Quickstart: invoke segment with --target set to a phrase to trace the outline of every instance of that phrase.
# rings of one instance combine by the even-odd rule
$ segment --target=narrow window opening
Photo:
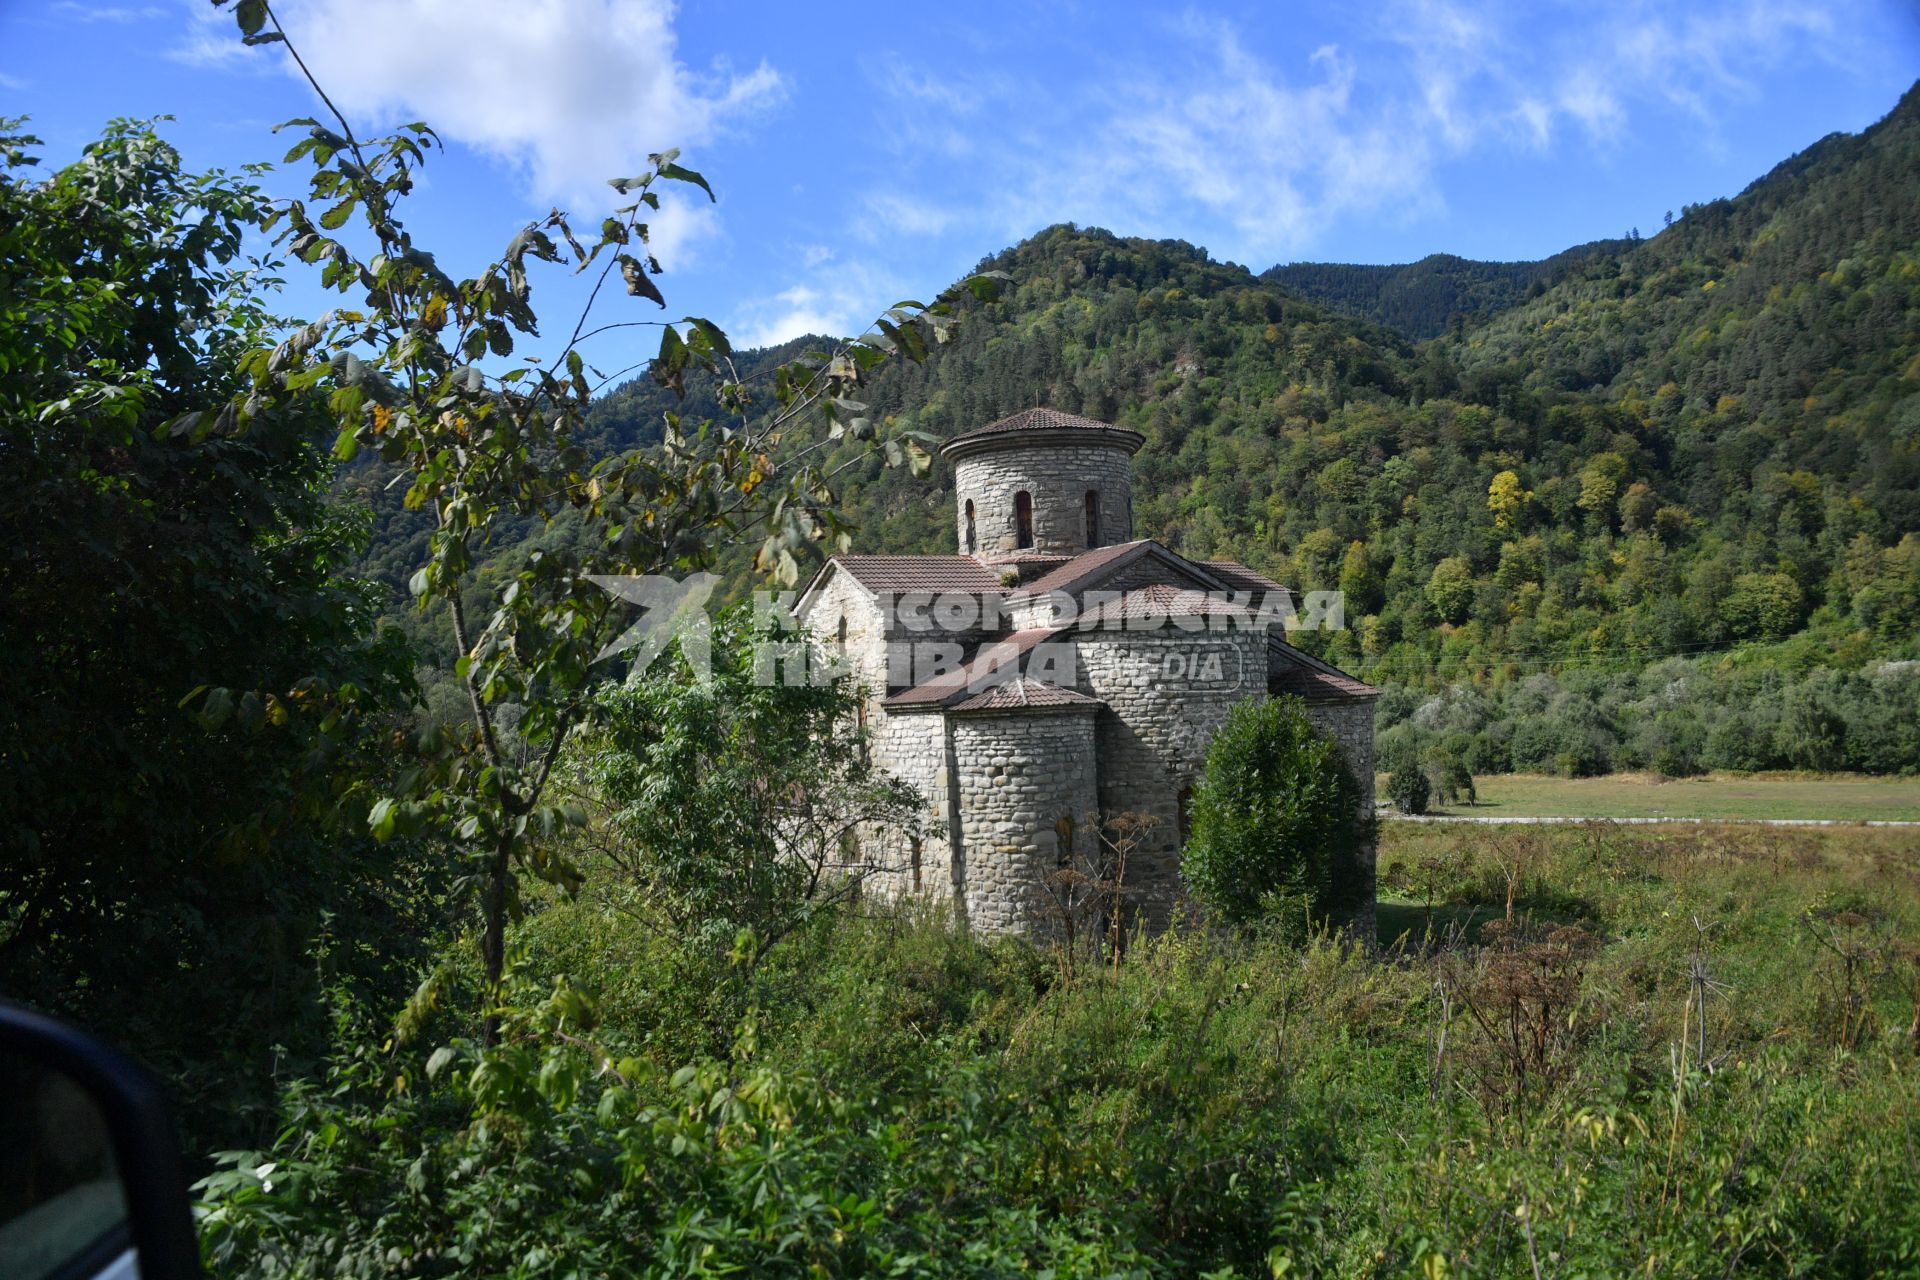
[[[1033,517],[1031,494],[1027,491],[1017,491],[1014,496],[1015,538],[1017,550],[1031,548],[1034,544]]]
[[[911,877],[912,891],[916,893],[921,892],[923,885],[922,852],[922,841],[919,836],[911,837],[910,856]]]
[[[1184,847],[1191,835],[1191,807],[1194,789],[1190,786],[1185,786],[1179,792],[1177,798],[1177,830],[1180,843]]]
[[[965,503],[964,512],[964,546],[967,554],[974,554],[977,550],[977,537],[974,502],[969,498]]]
[[[1098,490],[1087,490],[1084,500],[1085,528],[1085,546],[1089,549],[1101,546],[1100,527],[1099,496]]]
[[[1069,815],[1060,817],[1054,826],[1057,838],[1056,865],[1057,869],[1066,870],[1072,867],[1074,851],[1075,827],[1074,819]]]

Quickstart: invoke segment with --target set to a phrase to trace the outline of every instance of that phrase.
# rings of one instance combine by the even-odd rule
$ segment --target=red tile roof
[[[1269,691],[1275,693],[1291,693],[1313,700],[1377,697],[1381,691],[1345,673],[1328,663],[1289,644],[1277,636],[1269,636],[1270,654],[1279,661],[1270,664]]]
[[[1042,641],[1062,633],[1066,628],[1042,627],[1013,633],[981,644],[972,657],[960,667],[886,698],[883,705],[889,708],[902,708],[939,706],[979,691],[980,685],[976,681],[985,682],[996,665],[1003,666],[1012,661],[1023,661],[1028,653]]]
[[[1050,591],[1067,589],[1093,574],[1122,560],[1150,541],[1144,539],[1107,546],[1083,553],[1021,588],[1022,594],[1040,594]]]
[[[832,559],[866,588],[875,592],[918,592],[922,591],[999,592],[1003,590],[998,572],[974,557],[962,555],[841,555]]]
[[[1140,439],[1138,433],[1101,421],[1044,407],[1037,407],[1021,411],[952,438],[947,444],[1010,432],[1033,430],[1076,430],[1095,431]]]
[[[1083,625],[1090,626],[1113,615],[1111,611],[1117,609],[1120,618],[1218,616],[1246,618],[1251,622],[1257,610],[1249,605],[1230,602],[1213,593],[1170,584],[1150,584],[1125,591],[1118,601],[1110,601],[1087,611],[1080,620]]]
[[[1077,707],[1096,708],[1104,705],[1101,700],[1071,689],[1023,676],[1005,684],[993,686],[950,707],[951,711],[1020,710],[1035,708]]]
[[[1276,582],[1236,562],[1228,560],[1210,561],[1195,562],[1211,572],[1232,590],[1265,593],[1282,592],[1288,590]]]
[[[1319,672],[1303,668],[1288,668],[1269,676],[1268,687],[1270,693],[1296,695],[1310,701],[1322,701],[1377,697],[1381,691],[1349,677]]]

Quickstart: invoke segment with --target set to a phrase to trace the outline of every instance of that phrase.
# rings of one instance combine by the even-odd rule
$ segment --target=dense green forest
[[[1629,251],[1640,238],[1636,234],[1620,240],[1594,241],[1534,262],[1481,262],[1438,253],[1407,265],[1381,265],[1295,262],[1271,267],[1259,277],[1340,312],[1383,323],[1416,340],[1430,339],[1492,317],[1524,300],[1538,297],[1586,259]]]
[[[1478,767],[1601,772],[1617,767],[1913,769],[1920,693],[1912,668],[1882,663],[1915,657],[1920,604],[1920,95],[1861,135],[1829,137],[1730,198],[1692,207],[1657,237],[1587,244],[1540,264],[1423,272],[1405,279],[1446,280],[1412,329],[1470,310],[1492,314],[1421,343],[1386,325],[1387,302],[1360,297],[1396,268],[1282,268],[1258,278],[1181,242],[1145,242],[1063,225],[982,262],[1012,281],[923,363],[882,372],[870,392],[873,409],[935,441],[1028,405],[1046,404],[1139,429],[1149,441],[1136,460],[1136,532],[1196,557],[1235,557],[1287,584],[1345,591],[1348,629],[1305,642],[1379,685],[1434,693],[1465,681],[1505,708],[1473,748]],[[846,449],[845,500],[862,549],[920,553],[946,549],[950,492],[939,469],[930,481],[864,464]],[[666,407],[656,386],[636,382],[597,403],[594,417],[612,444],[649,439]],[[1520,716],[1549,716],[1536,741],[1511,748]],[[1636,673],[1665,658],[1682,660],[1654,687]],[[1377,321],[1348,317],[1305,296],[1351,304]],[[771,364],[808,344],[759,354]]]

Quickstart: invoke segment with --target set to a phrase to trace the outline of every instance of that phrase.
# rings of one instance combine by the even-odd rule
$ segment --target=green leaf
[[[717,202],[717,198],[707,180],[699,173],[672,162],[663,162],[657,170],[660,177],[698,186],[708,194],[711,201]]]
[[[618,258],[629,295],[647,297],[663,308],[666,304],[663,296],[653,283],[644,265],[631,255],[623,254]]]
[[[338,433],[332,451],[335,458],[343,462],[352,460],[357,454],[360,447],[354,427],[344,427]]]
[[[260,31],[266,22],[267,8],[265,0],[239,0],[234,11],[237,24],[243,36],[252,37]]]
[[[396,802],[390,798],[381,800],[373,806],[369,813],[368,820],[369,828],[376,839],[383,841],[391,837],[394,832],[396,820]]]
[[[231,690],[226,688],[213,688],[208,691],[196,718],[203,727],[209,730],[217,729],[231,717],[234,707],[234,698]]]
[[[323,229],[332,230],[338,229],[346,223],[358,201],[358,195],[351,195],[329,209],[322,215],[319,224]]]

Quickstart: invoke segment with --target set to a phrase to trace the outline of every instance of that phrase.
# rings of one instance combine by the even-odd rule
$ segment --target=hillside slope
[[[1469,260],[1449,254],[1434,254],[1410,264],[1386,265],[1298,262],[1270,267],[1260,278],[1340,312],[1386,325],[1415,340],[1435,338],[1451,329],[1484,321],[1542,292],[1588,258],[1625,251],[1637,242],[1623,239],[1597,241],[1567,249],[1541,261],[1497,262]]]
[[[1619,253],[1581,254],[1560,281],[1482,325],[1415,347],[1390,329],[1335,313],[1180,242],[1127,239],[1089,228],[1055,227],[980,264],[1013,276],[1000,302],[972,307],[955,340],[924,365],[887,371],[874,389],[875,409],[938,438],[1039,402],[1121,423],[1148,436],[1137,464],[1137,530],[1193,555],[1233,557],[1299,585],[1346,588],[1352,631],[1326,640],[1329,652],[1390,680],[1599,655],[1687,653],[1814,632],[1861,653],[1898,648],[1920,623],[1920,250],[1920,109],[1914,95],[1862,136],[1828,138],[1730,199],[1691,209],[1671,230]],[[845,492],[868,548],[938,550],[948,535],[946,477],[918,479],[855,462]],[[604,407],[609,418],[637,422],[659,393],[637,386]]]
[[[1861,135],[1829,137],[1729,199],[1694,208],[1656,239],[1568,252],[1558,277],[1486,321],[1416,345],[1392,328],[1340,313],[1188,245],[1060,225],[980,263],[1012,277],[998,302],[967,305],[958,333],[925,363],[886,369],[868,394],[874,411],[935,441],[1036,403],[1124,424],[1147,437],[1136,463],[1136,531],[1198,558],[1234,558],[1284,582],[1346,591],[1348,628],[1301,641],[1381,684],[1432,689],[1465,678],[1516,691],[1540,673],[1604,666],[1632,673],[1675,654],[1772,674],[1760,685],[1696,665],[1654,687],[1586,685],[1577,709],[1538,691],[1475,713],[1480,726],[1537,717],[1544,728],[1525,762],[1577,771],[1648,759],[1656,747],[1611,754],[1632,716],[1653,724],[1674,680],[1693,672],[1729,715],[1685,729],[1695,743],[1720,733],[1720,768],[1852,760],[1839,746],[1801,754],[1796,743],[1889,695],[1871,681],[1803,713],[1815,727],[1760,731],[1728,709],[1760,707],[1785,726],[1793,682],[1815,666],[1853,672],[1876,658],[1915,656],[1920,622],[1920,94]],[[836,460],[863,550],[946,551],[951,529],[950,478],[888,471],[847,445]],[[603,448],[650,442],[671,399],[644,380],[607,397],[594,410]],[[748,368],[805,350],[805,341],[743,357]],[[1906,750],[1887,739],[1868,753],[1879,769]],[[726,560],[733,589],[748,584],[744,553]],[[1494,766],[1523,760],[1503,746],[1486,757]],[[685,407],[699,417],[706,403],[697,385]],[[1748,740],[1782,744],[1742,754]]]

